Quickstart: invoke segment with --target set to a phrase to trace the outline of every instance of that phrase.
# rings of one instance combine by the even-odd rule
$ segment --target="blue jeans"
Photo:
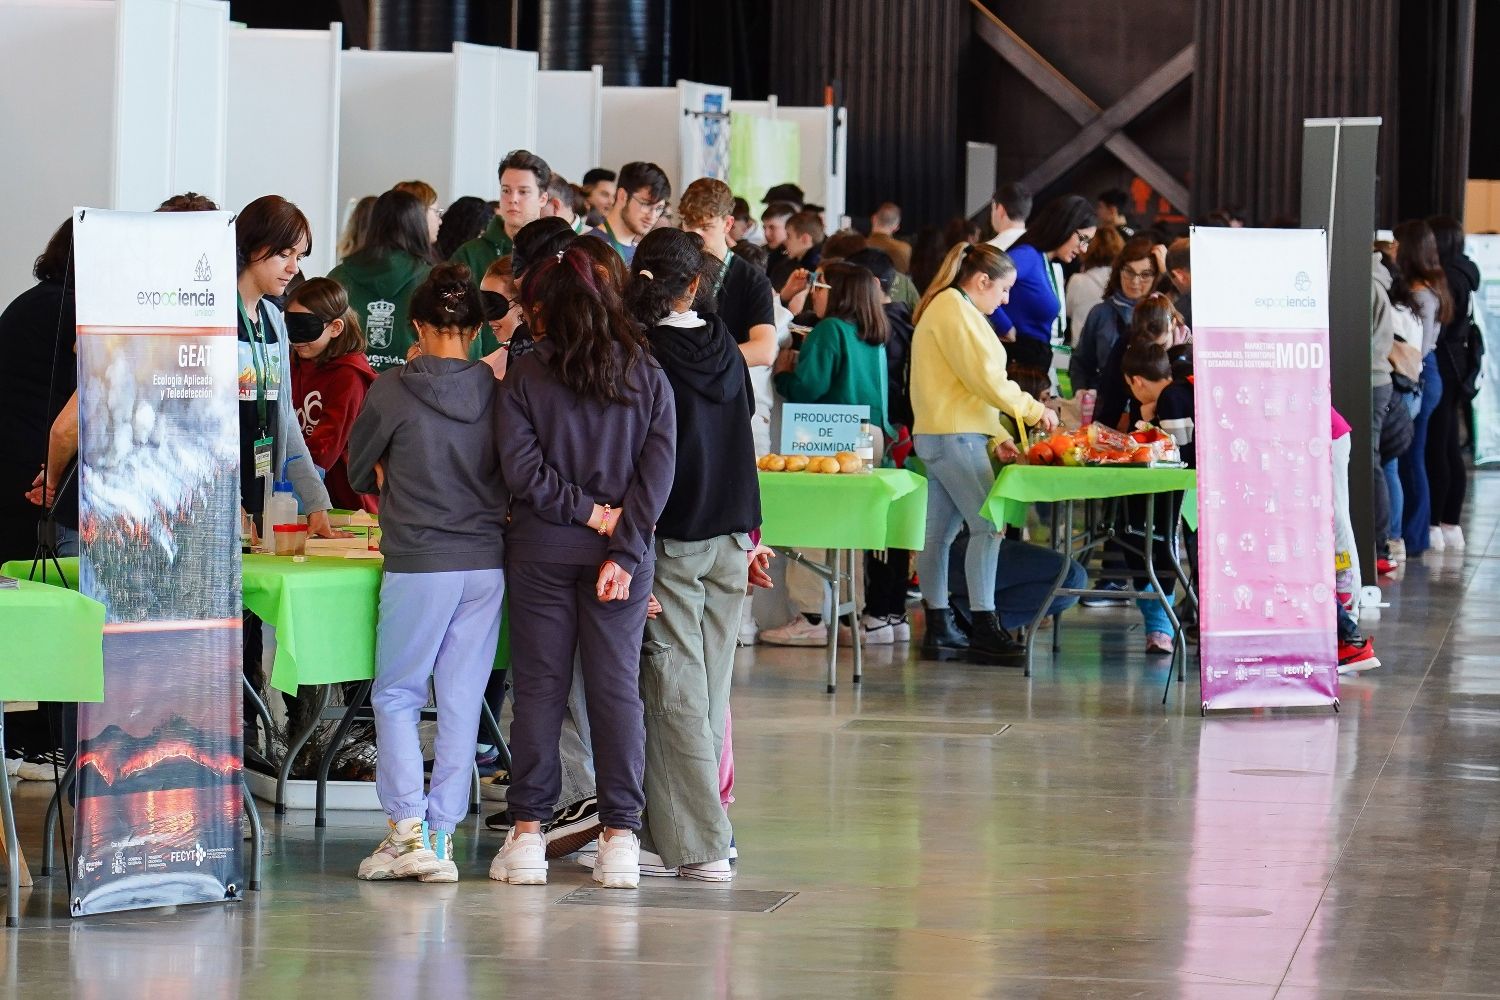
[[[1174,634],[1174,630],[1167,613],[1159,601],[1153,598],[1138,598],[1136,602],[1143,618],[1144,630],[1148,633],[1162,633],[1170,636]],[[1167,603],[1175,606],[1175,594],[1168,594]],[[1148,584],[1146,590],[1154,589]]]
[[[1382,464],[1381,471],[1386,481],[1390,503],[1389,510],[1390,538],[1401,537],[1404,512],[1404,493],[1398,467],[1398,459],[1393,458]],[[1386,539],[1381,539],[1377,542],[1383,548]]]
[[[1007,539],[1001,542],[994,594],[996,612],[1002,626],[1011,629],[1030,625],[1059,571],[1063,555],[1048,548],[1030,543]],[[1088,574],[1084,567],[1075,560],[1070,560],[1070,567],[1062,585],[1069,589],[1080,589],[1087,584]],[[1055,598],[1046,614],[1056,615],[1077,604],[1079,597],[1063,594]],[[952,573],[962,575],[961,567],[965,556],[955,544],[951,550]],[[968,591],[955,586],[953,597],[968,605]]]
[[[1424,360],[1421,381],[1421,406],[1413,422],[1413,438],[1409,450],[1397,460],[1405,501],[1404,519],[1401,523],[1401,536],[1405,541],[1408,556],[1418,556],[1429,547],[1429,530],[1432,520],[1425,454],[1429,422],[1442,397],[1442,380],[1437,368],[1435,352],[1430,352]],[[1393,534],[1397,522],[1393,522]]]
[[[945,609],[949,606],[949,549],[965,523],[970,531],[965,557],[965,577],[973,611],[995,611],[995,581],[1001,543],[996,527],[979,513],[996,479],[986,434],[915,435],[915,450],[927,469],[928,487],[925,545],[917,560],[924,599],[930,608]]]

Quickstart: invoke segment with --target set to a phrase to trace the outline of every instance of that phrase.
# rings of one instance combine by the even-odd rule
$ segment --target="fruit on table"
[[[786,467],[786,461],[782,456],[775,454],[770,454],[765,456],[761,459],[759,464],[761,469],[765,471],[784,471]]]
[[[790,455],[785,458],[785,471],[790,472],[801,472],[807,470],[809,463],[809,457],[805,455]]]
[[[1027,460],[1030,465],[1051,465],[1056,464],[1057,460],[1056,454],[1046,440],[1034,444],[1027,450]]]
[[[854,473],[862,471],[863,463],[859,456],[853,452],[839,452],[835,457],[839,473]]]

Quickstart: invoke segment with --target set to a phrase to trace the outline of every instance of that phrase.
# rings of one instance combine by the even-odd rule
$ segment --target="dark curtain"
[[[904,228],[913,229],[927,222],[939,224],[962,211],[963,182],[957,114],[957,86],[960,58],[969,38],[969,5],[954,0],[772,0],[770,89],[784,105],[823,104],[826,87],[835,86],[849,116],[847,210],[854,217],[868,213],[886,199],[903,207]]]
[[[1470,101],[1475,35],[1475,0],[1401,0],[1399,40],[1401,140],[1399,154],[1398,219],[1446,213],[1462,218],[1466,181],[1469,176]]]
[[[1392,220],[1396,216],[1398,151],[1405,138],[1404,122],[1398,122],[1397,30],[1399,0],[1199,0],[1194,104],[1193,213],[1196,217],[1225,204],[1241,204],[1259,222],[1299,214],[1303,118],[1376,115],[1384,118],[1380,136],[1377,220]]]

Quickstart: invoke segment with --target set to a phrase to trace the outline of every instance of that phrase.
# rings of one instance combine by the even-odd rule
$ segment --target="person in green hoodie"
[[[377,373],[405,364],[416,337],[408,316],[411,294],[426,278],[432,266],[426,208],[416,196],[393,189],[379,196],[372,212],[366,246],[331,270],[328,276],[339,283],[348,294],[349,303],[362,324],[367,340],[367,359]]]
[[[528,150],[512,150],[499,164],[500,199],[497,213],[480,236],[461,245],[451,258],[451,262],[465,264],[476,278],[482,277],[493,262],[511,253],[515,237],[522,227],[541,217],[548,200],[553,174],[545,160]]]
[[[840,261],[823,267],[811,277],[811,305],[819,320],[807,335],[799,351],[782,350],[773,369],[775,390],[788,402],[805,404],[868,405],[871,426],[880,428],[890,438],[886,347],[890,326],[883,307],[879,282],[868,268]],[[760,632],[759,641],[772,645],[827,646],[827,628],[821,618],[823,591],[821,582],[803,567],[788,566],[787,587],[789,600],[799,613],[785,625]]]

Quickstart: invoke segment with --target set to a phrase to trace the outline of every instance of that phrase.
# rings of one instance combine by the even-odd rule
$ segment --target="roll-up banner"
[[[73,915],[239,898],[240,892],[241,657],[239,519],[239,461],[235,257],[232,216],[223,212],[140,214],[87,209],[73,210],[79,372],[80,588],[106,606],[103,703],[80,705]]]
[[[1198,476],[1202,694],[1205,710],[1330,705],[1338,701],[1326,239],[1324,231],[1198,228],[1192,231],[1193,331]]]
[[[1472,297],[1472,317],[1481,334],[1484,351],[1481,361],[1477,393],[1472,403],[1473,420],[1472,435],[1475,465],[1492,465],[1500,462],[1500,234],[1469,235],[1466,242],[1466,252],[1479,268],[1480,286]]]

